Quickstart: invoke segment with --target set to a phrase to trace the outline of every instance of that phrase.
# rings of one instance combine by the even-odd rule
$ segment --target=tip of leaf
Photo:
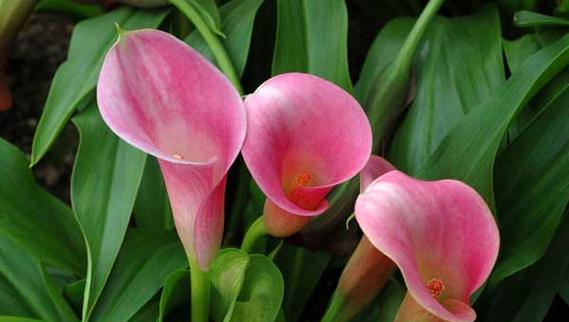
[[[117,23],[119,22],[115,22],[115,26],[117,33],[117,42],[120,42],[121,38],[124,36],[125,32],[125,30]]]

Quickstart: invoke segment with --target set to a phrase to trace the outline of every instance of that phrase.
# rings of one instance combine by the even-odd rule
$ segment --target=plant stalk
[[[209,322],[209,309],[210,287],[210,282],[208,272],[202,270],[196,261],[189,256],[188,255],[190,268],[191,290],[191,322]]]
[[[254,249],[254,247],[258,240],[267,234],[264,222],[264,216],[259,216],[251,225],[247,231],[242,242],[241,249],[250,254]]]
[[[194,25],[212,51],[218,65],[220,69],[229,79],[240,94],[243,95],[243,90],[240,83],[240,79],[229,56],[217,35],[210,29],[204,19],[191,3],[186,0],[170,0],[170,3],[179,9]]]
[[[367,104],[368,115],[372,125],[374,141],[373,144],[373,151],[377,153],[389,132],[389,126],[400,114],[407,98],[411,82],[412,68],[413,58],[427,28],[444,2],[444,0],[431,0],[426,6],[417,20],[390,67],[384,74],[379,75],[374,85],[374,89],[368,100]]]

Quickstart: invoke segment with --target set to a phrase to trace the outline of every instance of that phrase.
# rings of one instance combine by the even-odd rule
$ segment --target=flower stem
[[[247,231],[242,242],[241,249],[248,253],[252,252],[257,241],[261,238],[267,234],[264,222],[264,216],[259,216],[251,225]]]
[[[321,322],[344,322],[349,320],[349,316],[345,314],[345,301],[343,297],[338,294],[338,292],[334,292],[332,299]]]
[[[425,7],[410,32],[390,67],[378,76],[369,97],[366,105],[370,121],[372,124],[374,141],[373,146],[374,153],[381,151],[381,145],[388,135],[392,123],[399,115],[405,105],[411,82],[412,66],[413,58],[426,30],[445,0],[431,0]]]
[[[209,308],[210,286],[210,281],[207,272],[203,271],[195,260],[189,257],[191,285],[191,322],[209,322]]]
[[[204,19],[191,3],[186,0],[170,0],[170,3],[177,7],[195,26],[198,31],[202,36],[212,51],[215,58],[220,69],[229,79],[240,94],[244,94],[240,83],[240,79],[227,53],[220,40],[208,26]]]

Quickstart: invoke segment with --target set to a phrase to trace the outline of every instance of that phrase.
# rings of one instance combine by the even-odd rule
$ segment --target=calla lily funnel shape
[[[325,197],[335,185],[345,181],[357,174],[365,165],[371,153],[371,130],[368,119],[357,101],[341,88],[325,80],[308,74],[289,73],[274,77],[263,84],[245,100],[248,123],[248,131],[242,152],[245,161],[254,179],[267,197],[265,208],[265,221],[269,233],[281,237],[295,233],[302,227],[277,231],[271,229],[271,216],[283,216],[292,215],[285,222],[295,222],[295,216],[301,216],[306,219],[324,212],[328,206]]]
[[[459,322],[474,321],[476,316],[474,311],[469,305],[470,297],[484,282],[490,273],[498,255],[499,237],[497,226],[490,210],[482,198],[471,188],[465,184],[455,180],[427,181],[416,180],[398,171],[392,171],[377,179],[357,198],[355,209],[356,219],[370,242],[380,251],[396,263],[402,273],[408,289],[408,295],[426,311],[444,321]]]
[[[372,300],[383,287],[395,268],[395,264],[388,258],[374,247],[364,235],[358,245],[343,271],[339,281],[335,296],[339,296],[344,307],[342,308],[343,314],[350,318],[355,315],[366,305]],[[363,192],[371,182],[382,175],[396,169],[388,161],[378,156],[372,155],[364,168],[360,173],[360,192]]]
[[[155,30],[140,30],[122,34],[105,59],[97,85],[97,97],[102,117],[111,129],[122,139],[145,152],[158,158],[172,207],[176,229],[188,256],[196,262],[205,271],[219,247],[223,230],[223,204],[227,171],[239,153],[246,131],[246,115],[240,96],[226,77],[204,58],[187,45],[167,33]]]

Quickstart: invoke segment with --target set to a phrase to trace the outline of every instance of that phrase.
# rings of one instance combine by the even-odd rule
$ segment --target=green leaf
[[[560,222],[565,209],[569,201],[569,109],[565,108],[569,105],[569,79],[565,79],[562,87],[546,106],[545,110],[499,155],[495,167],[495,185],[498,217],[500,224],[501,245],[500,258],[491,279],[491,285],[535,263],[545,252]],[[569,75],[569,71],[563,72]]]
[[[80,136],[80,143],[75,162],[71,180],[71,197],[73,209],[82,228],[87,245],[89,262],[83,309],[83,318],[88,317],[94,305],[106,282],[123,240],[130,218],[138,188],[142,177],[146,155],[142,152],[122,141],[110,131],[101,118],[96,104],[92,104],[73,119]]]
[[[0,234],[0,314],[14,316],[22,316],[56,322],[77,321],[77,318],[55,287],[39,261],[27,253],[15,243],[5,236]],[[4,321],[9,321],[5,316]]]
[[[215,321],[234,322],[266,322],[275,321],[279,313],[283,297],[284,287],[283,279],[279,270],[272,261],[265,256],[256,254],[250,255],[240,249],[224,249],[219,253],[210,270],[210,278],[212,283],[211,304],[211,316]]]
[[[251,39],[255,17],[258,10],[264,0],[233,0],[220,7],[221,25],[221,29],[226,35],[222,42],[230,57],[239,75],[242,75],[245,67],[250,46]],[[199,32],[195,29],[184,41],[189,44],[212,62],[216,63],[212,52]]]
[[[158,318],[158,314],[160,299],[159,295],[156,295],[153,299],[131,318],[128,322],[155,322]],[[173,320],[168,322],[174,322]]]
[[[459,123],[465,115],[495,92],[504,83],[504,71],[502,53],[502,42],[499,17],[496,8],[492,6],[486,8],[479,13],[471,16],[450,19],[439,17],[432,22],[426,35],[416,61],[416,91],[415,98],[394,136],[390,146],[389,158],[400,170],[413,174],[417,173],[421,167],[455,125]]]
[[[66,299],[72,307],[76,312],[80,312],[82,307],[84,291],[85,289],[86,282],[85,278],[80,280],[74,281],[63,286],[63,294]]]
[[[217,257],[210,268],[209,274],[212,284],[212,297],[211,306],[212,318],[216,321],[231,321],[236,303],[242,289],[248,267],[250,262],[249,255],[244,251],[237,249],[225,249],[220,251]]]
[[[84,243],[80,230],[69,207],[54,197],[36,183],[28,166],[29,162],[25,155],[15,147],[0,138],[0,177],[3,181],[0,185],[0,231],[16,242],[28,252],[48,264],[69,270],[78,275],[84,275],[87,259]]]
[[[566,87],[569,80],[569,73],[565,72],[559,75],[553,80],[515,116],[510,125],[508,131],[508,141],[513,141],[556,96]],[[516,73],[521,66],[535,53],[540,50],[543,46],[560,38],[555,31],[545,31],[534,34],[526,35],[514,41],[505,41],[504,48],[508,64],[512,73]]]
[[[129,321],[144,305],[150,301],[163,285],[167,277],[174,272],[187,267],[187,260],[183,249],[175,232],[171,231],[135,229],[128,232],[123,245],[103,291],[92,313],[90,321],[103,321],[114,322]]]
[[[544,256],[534,265],[520,273],[514,275],[503,281],[494,292],[489,293],[482,303],[482,309],[477,309],[480,321],[497,321],[528,322],[543,321],[569,269],[569,256],[567,256],[567,246],[569,242],[569,216],[565,214],[563,221],[559,227],[551,244]]]
[[[230,321],[235,322],[266,322],[275,321],[279,313],[284,293],[284,282],[281,273],[275,264],[265,256],[257,254],[249,255],[249,262],[240,294],[234,308],[232,317]]]
[[[0,322],[42,322],[44,321],[33,319],[31,319],[13,316],[0,316]]]
[[[515,13],[514,18],[514,22],[516,26],[521,27],[565,27],[569,26],[569,20],[564,18],[550,16],[534,12],[522,10]]]
[[[361,313],[356,316],[352,322],[389,322],[393,321],[398,311],[400,305],[406,293],[406,289],[393,279],[388,282],[374,301],[364,309]]]
[[[303,312],[308,301],[314,292],[325,270],[330,262],[331,258],[329,254],[322,252],[312,252],[304,248],[284,245],[277,256],[275,261],[282,272],[286,287],[283,304],[283,309],[288,322],[297,321],[300,319]]]
[[[445,138],[434,153],[422,167],[418,175],[423,178],[454,178],[464,181],[476,189],[492,207],[494,207],[493,184],[493,167],[498,149],[510,123],[523,106],[549,81],[566,66],[569,61],[569,35],[544,48],[532,56],[520,70],[515,74],[489,98],[460,121]]]
[[[61,65],[54,76],[44,110],[40,119],[33,141],[31,164],[36,164],[46,153],[82,101],[92,93],[95,87],[103,60],[108,50],[116,39],[116,32],[115,23],[119,24],[123,29],[128,30],[157,27],[166,16],[167,11],[136,10],[129,7],[122,7],[103,15],[83,21],[75,27],[71,40],[67,61]]]
[[[74,16],[78,18],[85,18],[94,17],[103,14],[104,12],[103,8],[99,5],[79,3],[75,2],[71,0],[42,0],[35,6],[35,10],[39,12],[54,12],[61,13]]]
[[[542,48],[541,44],[540,44],[535,35],[531,34],[527,34],[517,39],[511,41],[507,40],[503,40],[503,45],[506,58],[511,73],[515,73],[519,71],[526,59],[530,57]]]
[[[138,227],[153,228],[161,228],[167,230],[173,229],[174,225],[169,201],[166,189],[163,180],[160,168],[156,159],[151,156],[147,156],[147,160],[145,165],[144,174],[138,192],[134,207],[134,218]]]
[[[370,93],[376,80],[386,69],[395,58],[413,26],[415,20],[410,18],[397,18],[388,22],[380,31],[373,42],[368,52],[361,71],[360,77],[354,89],[356,98],[359,100],[360,104],[365,105],[369,98]]]
[[[221,30],[221,22],[220,13],[217,6],[215,0],[188,0],[191,5],[193,5],[206,22],[209,28],[214,32],[220,36],[225,37],[224,33]]]
[[[346,3],[342,0],[277,0],[277,31],[272,68],[272,75],[288,72],[307,72],[321,77],[335,83],[351,93],[352,85],[349,73],[347,54],[347,43],[348,21]]]
[[[190,274],[189,270],[186,269],[180,270],[173,273],[168,276],[165,281],[163,291],[160,298],[158,322],[166,321],[167,315],[177,307],[181,306],[186,308],[191,306],[190,293]]]

